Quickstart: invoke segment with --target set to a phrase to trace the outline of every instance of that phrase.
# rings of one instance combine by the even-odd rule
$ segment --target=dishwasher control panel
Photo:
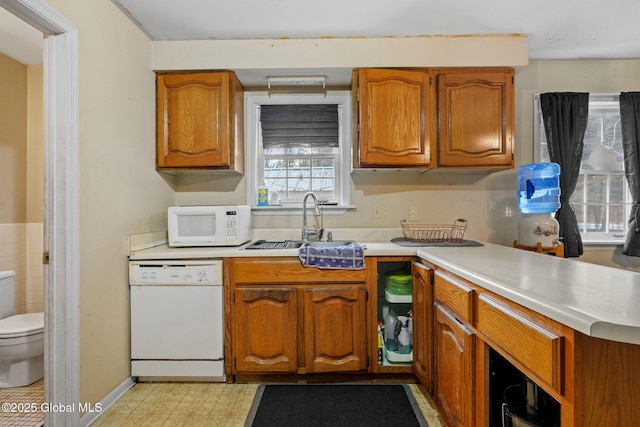
[[[129,265],[129,285],[222,285],[222,260],[204,260],[182,261],[173,260],[161,261],[131,261]]]

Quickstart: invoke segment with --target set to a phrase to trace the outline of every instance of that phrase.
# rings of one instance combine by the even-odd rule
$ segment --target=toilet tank
[[[0,319],[3,319],[14,314],[14,287],[15,271],[0,271]]]

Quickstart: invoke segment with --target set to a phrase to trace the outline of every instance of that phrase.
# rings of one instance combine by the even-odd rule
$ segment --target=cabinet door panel
[[[432,371],[433,369],[433,304],[431,280],[433,271],[421,263],[412,263],[413,288],[412,292],[413,328],[414,332],[413,337],[413,367],[415,375],[431,394],[432,393],[433,383]]]
[[[474,425],[475,396],[474,355],[475,336],[473,332],[459,322],[441,306],[437,304],[435,318],[435,346],[436,350],[435,371],[435,399],[448,425],[469,427]]]
[[[249,284],[285,285],[292,286],[297,284],[330,283],[338,283],[342,284],[354,282],[364,283],[366,279],[366,270],[349,270],[317,269],[304,267],[298,258],[259,258],[241,258],[234,261],[231,271],[236,283]]]
[[[564,338],[536,324],[516,309],[503,304],[487,295],[481,295],[478,299],[478,310],[477,329],[487,336],[487,338],[511,355],[520,363],[559,392],[562,393],[562,358],[564,343]],[[530,351],[534,348],[535,352]]]
[[[514,95],[512,71],[487,71],[485,72],[444,72],[438,75],[438,111],[439,117],[438,146],[438,166],[513,167]]]
[[[158,73],[157,78],[157,168],[229,168],[233,166],[234,158],[235,130],[233,125],[235,104],[234,97],[237,91],[243,92],[234,75],[226,72],[212,72],[208,73],[182,73],[168,74]]]
[[[360,167],[427,167],[431,161],[431,134],[433,127],[432,101],[430,77],[427,72],[419,71],[368,69],[361,69],[359,73],[359,114],[360,132],[358,156]]]
[[[235,303],[234,346],[237,371],[286,372],[295,372],[297,368],[297,305],[295,289],[276,289],[242,288],[235,291]]]
[[[475,294],[475,290],[469,284],[454,276],[448,273],[440,271],[435,272],[434,289],[434,299],[446,307],[455,315],[460,319],[471,324],[474,322],[474,306],[473,302]]]
[[[359,371],[367,369],[366,352],[366,286],[353,286],[346,288],[321,288],[305,289],[304,294],[305,339],[306,365],[307,372]]]

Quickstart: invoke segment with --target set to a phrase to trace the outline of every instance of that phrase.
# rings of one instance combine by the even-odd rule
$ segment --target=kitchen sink
[[[265,250],[288,249],[295,249],[302,246],[313,247],[320,247],[329,248],[349,245],[356,242],[350,240],[346,241],[307,241],[307,242],[300,240],[256,240],[243,249],[254,250]]]
[[[304,242],[301,240],[258,240],[245,247],[245,249],[257,249],[266,250],[273,249],[271,250],[280,249],[294,249],[298,248],[302,246]]]
[[[333,247],[346,246],[355,243],[354,241],[309,241],[303,244],[306,246],[315,247]]]

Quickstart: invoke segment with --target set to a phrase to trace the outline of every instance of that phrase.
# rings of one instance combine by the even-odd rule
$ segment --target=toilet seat
[[[44,332],[44,313],[31,313],[15,315],[0,320],[0,339],[14,338],[38,334]]]

